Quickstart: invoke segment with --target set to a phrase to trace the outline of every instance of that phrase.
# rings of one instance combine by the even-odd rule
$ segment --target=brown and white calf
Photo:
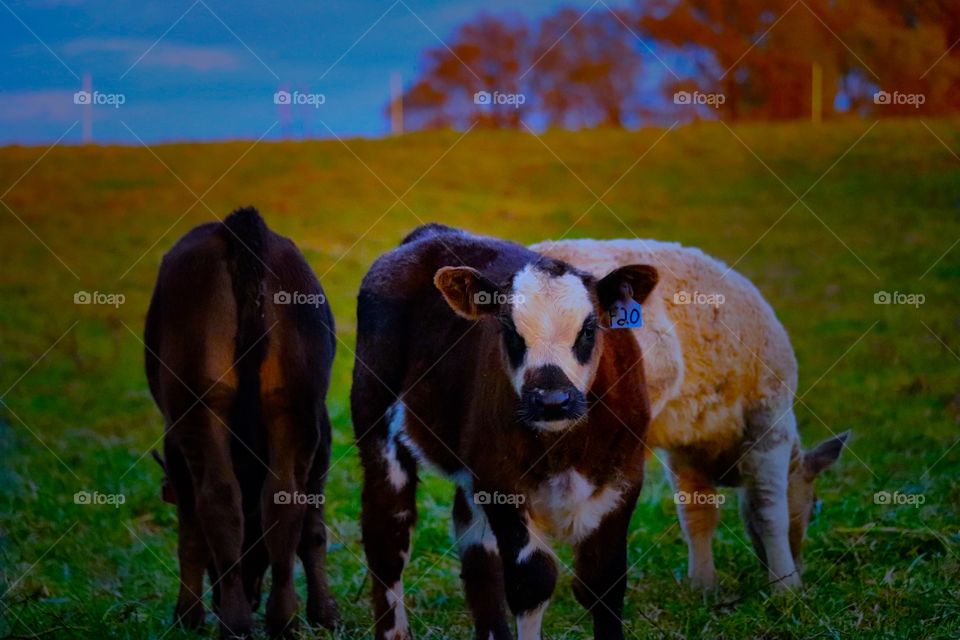
[[[555,586],[558,568],[548,540],[572,542],[575,553],[574,595],[593,616],[595,638],[623,638],[621,615],[626,583],[626,530],[643,478],[644,437],[649,419],[640,347],[628,331],[608,330],[608,310],[615,302],[643,301],[657,283],[657,271],[646,265],[625,265],[595,279],[560,261],[539,256],[520,245],[431,224],[414,231],[401,246],[379,258],[364,279],[359,293],[357,350],[351,401],[354,426],[364,470],[362,517],[363,540],[373,584],[373,604],[377,639],[410,638],[401,576],[409,558],[415,519],[418,466],[426,462],[457,482],[453,516],[466,596],[474,618],[477,638],[510,639],[505,602],[515,617],[521,640],[540,638],[541,619]]]
[[[643,350],[652,417],[647,444],[667,450],[671,481],[675,486],[680,521],[689,547],[689,575],[694,587],[712,589],[716,582],[711,543],[719,519],[717,486],[739,486],[740,510],[754,547],[773,584],[789,587],[800,585],[801,546],[815,501],[813,479],[837,460],[848,434],[843,433],[806,452],[800,444],[793,407],[797,385],[797,363],[787,332],[755,286],[746,278],[698,250],[673,243],[637,239],[604,241],[580,240],[541,243],[530,248],[596,275],[637,261],[657,267],[661,282],[643,307],[643,328],[633,331]]]
[[[254,208],[236,210],[224,222],[201,225],[183,236],[163,259],[145,324],[146,370],[151,392],[165,419],[165,498],[177,503],[179,527],[180,588],[174,620],[190,628],[203,624],[203,572],[209,568],[222,637],[242,637],[250,634],[252,612],[259,604],[261,579],[269,563],[273,583],[265,612],[268,631],[275,636],[292,630],[298,605],[293,580],[295,556],[299,553],[308,583],[308,621],[330,627],[336,622],[336,607],[328,589],[325,571],[326,536],[322,499],[332,434],[325,404],[335,346],[332,315],[316,278],[293,242],[269,230]]]

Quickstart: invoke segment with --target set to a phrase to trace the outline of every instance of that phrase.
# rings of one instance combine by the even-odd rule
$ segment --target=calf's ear
[[[628,265],[616,269],[602,278],[597,285],[597,293],[602,309],[609,309],[617,302],[632,299],[642,304],[655,287],[659,278],[657,270],[653,267],[648,265]]]
[[[499,301],[501,297],[498,287],[473,268],[463,266],[461,267],[443,267],[436,272],[434,279],[435,285],[453,311],[464,318],[475,320],[485,315],[490,315],[498,312],[500,308]]]
[[[842,433],[822,442],[812,449],[804,453],[804,466],[808,477],[812,479],[835,463],[841,453],[846,441],[850,435],[850,431],[846,431]]]

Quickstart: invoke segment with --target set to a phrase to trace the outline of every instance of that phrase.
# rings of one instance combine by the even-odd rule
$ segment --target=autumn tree
[[[960,37],[955,0],[865,0],[861,2],[766,0],[650,0],[637,3],[638,24],[657,40],[672,45],[688,57],[693,71],[680,83],[667,84],[666,92],[682,88],[723,93],[725,100],[719,115],[729,118],[775,119],[804,117],[810,113],[813,65],[822,69],[823,112],[830,116],[839,95],[852,110],[887,115],[918,112],[914,104],[878,104],[873,97],[879,89],[924,95],[924,112],[957,110],[960,81],[958,70],[959,51],[936,65],[936,74],[925,72]]]
[[[919,109],[909,102],[876,105],[872,94],[865,90],[855,97],[856,104],[865,110],[884,115],[914,115],[921,109],[923,114],[943,114],[960,110],[960,5],[954,0],[874,0],[855,7],[858,13],[850,47],[859,51],[878,76],[875,80],[876,88],[892,93],[922,95],[924,102]]]
[[[661,85],[669,117],[720,117],[726,119],[793,119],[809,117],[815,89],[819,91],[821,114],[828,117],[842,111],[874,115],[955,113],[960,107],[960,19],[956,0],[865,0],[854,2],[815,0],[637,0],[630,9],[615,12],[596,4],[586,11],[562,8],[528,28],[523,19],[481,16],[463,25],[449,42],[426,52],[422,73],[403,95],[407,129],[480,126],[518,128],[523,124],[571,128],[632,125],[641,122],[657,99],[641,95],[640,80]],[[658,64],[642,65],[642,39],[675,61],[667,71]],[[477,93],[522,95],[523,105],[477,100]],[[707,94],[712,103],[682,103],[678,91]],[[913,96],[897,103],[896,94]]]
[[[476,122],[483,126],[519,128],[521,113],[515,105],[488,103],[478,97],[478,92],[509,94],[523,94],[521,75],[530,64],[529,31],[521,20],[481,16],[462,26],[450,41],[449,47],[441,46],[428,50],[425,55],[424,73],[404,94],[405,127],[409,129],[422,129],[448,127],[464,129]]]
[[[534,65],[527,71],[534,100],[550,126],[573,128],[603,125],[622,127],[634,110],[641,62],[636,43],[623,17],[603,8],[582,12],[568,8],[544,19],[539,28],[533,48]]]
[[[726,118],[795,118],[809,114],[811,63],[819,62],[830,87],[835,84],[838,72],[829,33],[807,9],[797,7],[792,0],[655,0],[640,4],[639,26],[660,42],[671,45],[684,54],[692,71],[682,81],[668,82],[665,88],[668,95],[679,89],[723,94],[723,102],[718,107],[719,115]],[[793,22],[790,28],[781,28],[780,19],[789,9]],[[827,106],[832,104],[833,91],[828,90],[824,102]],[[824,0],[808,0],[808,5],[829,4]]]

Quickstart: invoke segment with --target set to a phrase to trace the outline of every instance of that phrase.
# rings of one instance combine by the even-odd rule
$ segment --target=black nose
[[[555,389],[551,390],[541,391],[535,395],[537,404],[543,409],[549,411],[565,411],[570,408],[571,399],[571,395],[568,391]]]

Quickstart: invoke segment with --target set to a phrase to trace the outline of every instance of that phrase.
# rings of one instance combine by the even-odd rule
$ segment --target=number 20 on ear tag
[[[611,328],[620,329],[642,327],[642,312],[641,305],[633,299],[629,299],[626,301],[620,301],[616,303],[610,308]]]

